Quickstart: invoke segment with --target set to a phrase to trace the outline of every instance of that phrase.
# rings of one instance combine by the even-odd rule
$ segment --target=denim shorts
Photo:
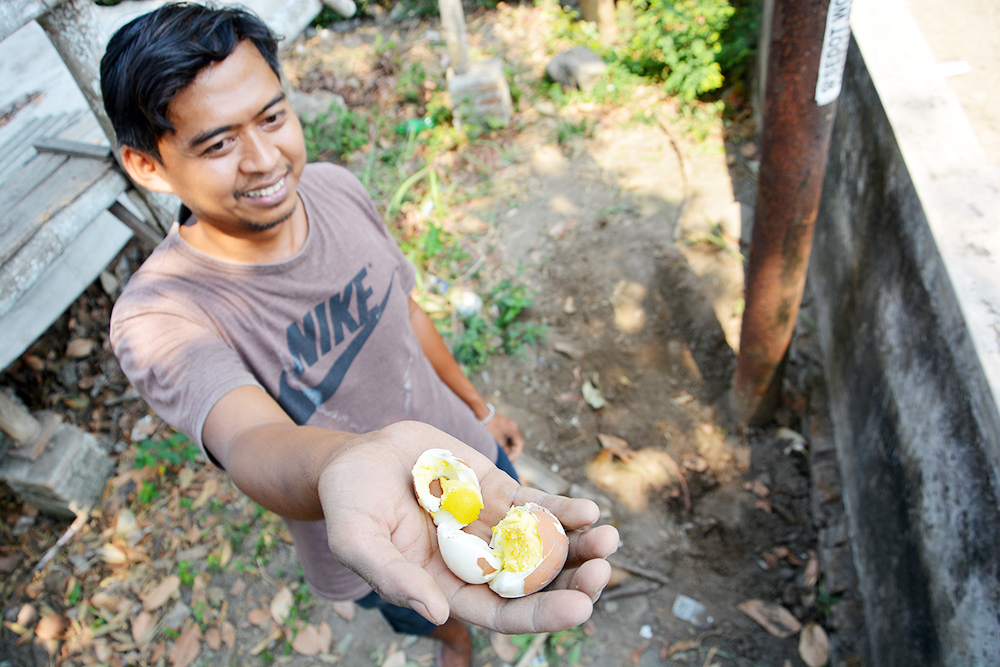
[[[397,606],[384,601],[373,591],[357,602],[358,606],[368,609],[377,609],[396,632],[404,634],[425,635],[433,631],[437,626],[432,623],[410,608]],[[511,461],[499,445],[496,465],[515,480],[519,479]]]

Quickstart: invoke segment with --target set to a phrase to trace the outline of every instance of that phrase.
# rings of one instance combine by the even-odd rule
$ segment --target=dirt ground
[[[549,638],[549,664],[614,665],[802,665],[798,632],[779,639],[736,607],[750,599],[783,606],[802,624],[825,621],[822,591],[818,588],[807,460],[791,434],[808,399],[787,383],[786,402],[774,427],[744,432],[729,426],[723,406],[738,347],[746,232],[739,223],[752,215],[757,152],[747,115],[692,127],[659,92],[644,89],[627,107],[578,102],[557,108],[543,97],[521,98],[513,131],[477,146],[477,157],[489,166],[490,193],[468,201],[458,217],[488,230],[474,238],[482,271],[492,275],[517,276],[535,290],[535,303],[525,316],[548,327],[547,341],[516,357],[499,356],[472,377],[481,391],[519,422],[528,440],[523,475],[541,486],[596,499],[621,534],[615,581],[584,628]],[[305,591],[281,521],[250,503],[221,474],[202,464],[135,467],[135,450],[126,444],[138,424],[142,434],[167,432],[132,395],[105,342],[109,298],[97,283],[1,380],[34,408],[56,408],[106,441],[120,464],[102,506],[37,577],[30,570],[70,524],[34,514],[3,488],[0,540],[5,628],[0,635],[0,666],[59,664],[248,664],[430,665],[433,647],[428,640],[394,635],[376,612],[322,603]],[[427,25],[411,21],[303,37],[287,64],[292,81],[319,66],[364,59],[380,31],[430,66],[442,53]],[[505,6],[469,17],[473,53],[500,53],[512,68],[515,84],[543,76],[545,25],[536,8]],[[475,629],[477,667],[546,663],[517,656],[507,639]],[[680,620],[683,595],[703,604],[711,623]],[[76,338],[100,343],[86,356],[66,358],[67,345]],[[121,278],[142,258],[133,246],[117,266]],[[26,605],[55,627],[19,623]],[[589,129],[558,142],[559,127],[568,122]],[[606,402],[598,410],[591,386]]]

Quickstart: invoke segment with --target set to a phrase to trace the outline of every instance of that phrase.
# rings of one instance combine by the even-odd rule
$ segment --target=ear
[[[129,146],[122,146],[121,151],[121,161],[126,171],[135,182],[151,191],[172,194],[174,190],[169,182],[164,176],[164,165],[154,157]]]

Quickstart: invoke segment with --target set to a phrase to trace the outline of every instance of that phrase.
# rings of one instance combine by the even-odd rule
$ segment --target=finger
[[[608,525],[584,529],[569,533],[569,553],[565,567],[570,568],[576,567],[587,561],[595,559],[605,559],[617,551],[619,544],[619,533],[615,527]]]
[[[550,585],[550,589],[564,589],[582,592],[588,596],[592,602],[596,602],[609,582],[612,570],[610,564],[604,559],[595,559],[586,562],[576,568],[565,569]]]
[[[450,599],[453,617],[507,634],[522,634],[542,632],[554,632],[574,627],[586,621],[593,613],[593,604],[589,594],[579,590],[549,590],[521,598],[509,599],[500,598],[486,586],[469,586],[461,587]]]
[[[337,552],[343,563],[368,582],[382,598],[398,606],[409,607],[431,622],[440,625],[447,621],[450,611],[448,602],[432,575],[419,565],[407,561],[387,536],[379,536],[355,541],[350,548],[342,548]]]

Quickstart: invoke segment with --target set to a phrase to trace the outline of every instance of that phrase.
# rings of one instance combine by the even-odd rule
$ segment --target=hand
[[[341,449],[320,474],[319,492],[328,528],[329,542],[336,558],[363,577],[387,601],[413,609],[432,622],[442,625],[450,616],[506,634],[553,632],[577,626],[591,616],[594,604],[610,577],[610,566],[605,559],[618,548],[618,532],[612,526],[590,527],[599,517],[598,507],[589,500],[563,498],[518,485],[485,457],[459,441],[423,423],[404,422],[359,437]],[[422,451],[438,447],[448,449],[471,466],[480,479],[485,505],[479,519],[466,530],[485,538],[511,505],[534,502],[545,506],[561,520],[570,538],[569,558],[561,574],[546,590],[519,599],[501,599],[488,586],[465,584],[449,571],[437,550],[436,529],[430,516],[416,503],[410,469]]]
[[[511,462],[517,460],[522,452],[525,442],[518,425],[513,419],[499,413],[495,413],[493,418],[485,426],[499,444]]]

